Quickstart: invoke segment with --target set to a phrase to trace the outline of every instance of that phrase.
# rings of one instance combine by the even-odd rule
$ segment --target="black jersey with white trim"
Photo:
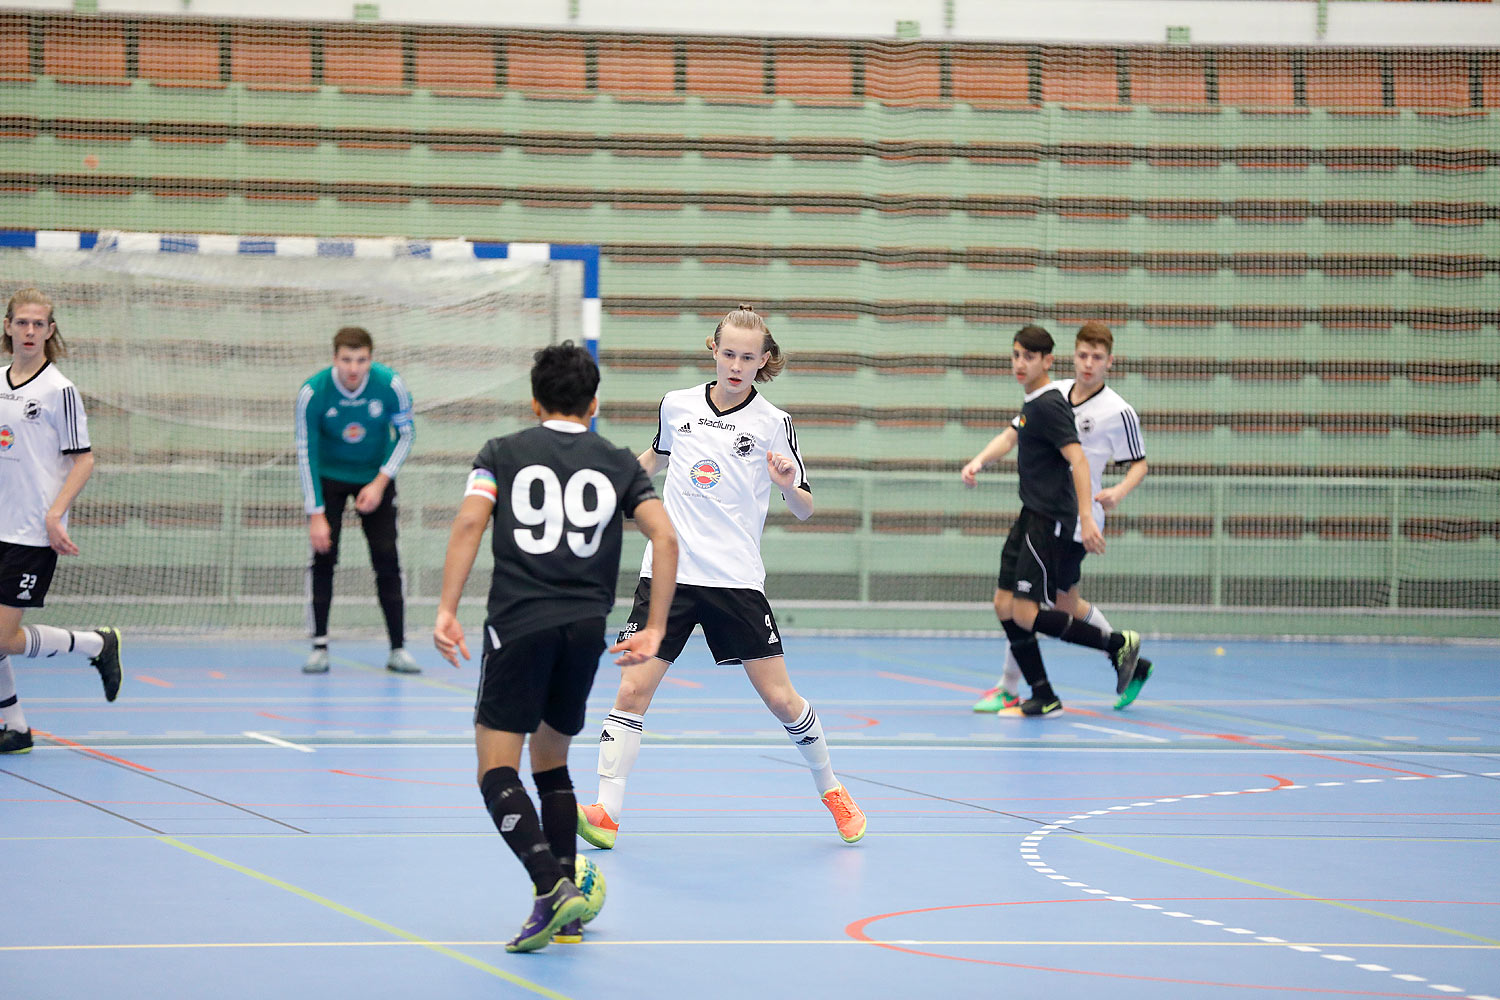
[[[655,490],[635,456],[579,424],[557,420],[488,441],[475,458],[467,492],[494,498],[492,547],[494,566],[487,607],[489,620],[503,638],[590,617],[607,615],[613,606],[621,553],[623,516],[633,516],[639,503],[658,498]]]
[[[722,412],[711,401],[712,382],[668,393],[661,402],[658,430],[651,448],[669,458],[662,497],[680,541],[677,583],[701,586],[763,590],[765,578],[760,542],[773,485],[765,456],[769,450],[788,456],[797,465],[793,488],[810,489],[791,417],[752,387],[744,402]],[[640,575],[652,575],[652,551],[648,544]]]
[[[1073,524],[1079,515],[1070,466],[1060,449],[1079,441],[1070,404],[1055,383],[1048,383],[1027,395],[1016,424],[1018,448],[1017,459],[1020,498],[1025,507],[1061,522]]]

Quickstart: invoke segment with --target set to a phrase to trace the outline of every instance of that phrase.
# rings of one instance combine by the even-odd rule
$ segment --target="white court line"
[[[313,748],[296,744],[273,736],[245,730],[241,735],[257,740],[306,753],[312,753],[316,752]]]
[[[1076,728],[1081,728],[1118,736],[1128,737],[1158,743],[1165,743],[1170,742],[1168,739],[1144,734],[1075,722],[1071,724]]]

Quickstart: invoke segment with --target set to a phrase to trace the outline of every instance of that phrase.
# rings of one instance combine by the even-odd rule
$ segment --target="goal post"
[[[307,537],[293,441],[293,404],[301,382],[330,363],[332,334],[344,325],[363,326],[375,340],[374,360],[399,372],[413,396],[417,432],[413,451],[397,477],[401,556],[409,605],[434,605],[440,590],[443,553],[468,464],[486,438],[531,424],[528,372],[535,350],[569,338],[599,352],[598,247],[583,245],[100,232],[14,231],[0,234],[0,288],[38,287],[51,296],[68,352],[58,365],[83,394],[98,467],[72,512],[82,558],[64,561],[47,602],[73,620],[97,620],[152,632],[189,634],[235,627],[291,637],[305,631]],[[368,556],[354,513],[346,511],[331,626],[339,634],[363,633],[381,624]]]

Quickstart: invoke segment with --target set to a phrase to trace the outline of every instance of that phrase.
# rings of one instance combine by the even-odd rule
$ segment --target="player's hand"
[[[1087,552],[1094,554],[1101,554],[1105,552],[1105,541],[1103,535],[1091,515],[1080,520],[1080,530],[1082,542]]]
[[[50,547],[59,554],[71,556],[79,554],[80,550],[72,541],[63,525],[60,517],[55,519],[49,514],[46,518],[46,528]]]
[[[610,647],[609,651],[623,654],[614,660],[617,665],[628,666],[641,664],[654,657],[659,649],[664,635],[662,631],[648,627],[634,632],[629,636]]]
[[[976,459],[966,464],[961,471],[961,477],[963,484],[967,487],[972,488],[977,485],[977,475],[982,469],[982,464]]]
[[[1093,499],[1101,504],[1102,507],[1106,512],[1115,510],[1118,506],[1120,502],[1120,498],[1117,492],[1117,487],[1108,487],[1100,490]]]
[[[309,538],[312,549],[318,553],[327,553],[331,547],[331,532],[329,524],[325,515],[320,513],[309,516]]]
[[[796,463],[787,456],[767,450],[766,456],[769,474],[772,480],[776,485],[784,490],[791,489],[794,485],[796,470]]]
[[[462,628],[454,614],[441,608],[437,614],[433,632],[434,645],[441,655],[457,669],[461,666],[458,659],[460,653],[465,660],[471,659]]]
[[[355,502],[355,509],[362,514],[368,514],[374,511],[380,504],[384,496],[386,484],[382,477],[362,487],[356,495]]]

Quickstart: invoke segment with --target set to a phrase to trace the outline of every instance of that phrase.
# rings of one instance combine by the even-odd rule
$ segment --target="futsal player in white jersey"
[[[791,418],[757,391],[754,384],[772,381],[786,362],[762,317],[744,304],[724,317],[707,342],[716,366],[716,380],[666,394],[661,403],[657,436],[638,459],[649,475],[667,466],[662,498],[679,539],[676,588],[665,635],[655,658],[622,669],[619,691],[599,737],[599,802],[579,808],[578,833],[597,848],[613,847],[622,815],[626,782],[640,751],[644,715],[659,684],[698,624],[713,655],[719,664],[741,664],[754,688],[783,726],[810,769],[817,790],[845,843],[857,842],[865,833],[866,818],[832,770],[822,726],[812,706],[794,688],[787,672],[779,629],[764,592],[765,571],[759,545],[773,485],[799,521],[813,515],[813,500]],[[620,634],[622,639],[646,624],[653,574],[652,549],[647,547],[630,618]]]
[[[1089,467],[1095,521],[1102,532],[1107,511],[1113,511],[1144,479],[1148,472],[1144,442],[1136,410],[1104,381],[1113,363],[1113,335],[1109,327],[1100,321],[1088,321],[1077,331],[1073,359],[1076,378],[1055,383],[1071,405],[1078,437]],[[998,684],[987,691],[973,707],[974,712],[995,712],[1020,706],[1021,669],[1008,645],[1005,666]],[[1106,633],[1114,630],[1102,611],[1082,597],[1077,583],[1057,594],[1054,607]],[[1017,442],[1015,420],[965,467],[961,474],[965,486],[974,487],[979,470],[1008,454]],[[1105,466],[1115,463],[1129,463],[1121,481],[1105,489],[1101,483]],[[1151,662],[1144,658],[1139,662],[1149,677]],[[1115,708],[1124,708],[1128,699]]]
[[[115,700],[121,683],[120,636],[116,628],[77,631],[44,625],[21,625],[26,610],[43,606],[59,556],[80,553],[67,532],[68,509],[92,473],[94,462],[87,430],[87,419],[77,389],[53,364],[66,349],[55,322],[51,300],[36,288],[25,288],[11,296],[3,323],[3,350],[13,357],[0,388],[0,754],[29,753],[34,740],[17,696],[11,657],[41,658],[67,654],[86,656],[100,674],[108,701]]]

